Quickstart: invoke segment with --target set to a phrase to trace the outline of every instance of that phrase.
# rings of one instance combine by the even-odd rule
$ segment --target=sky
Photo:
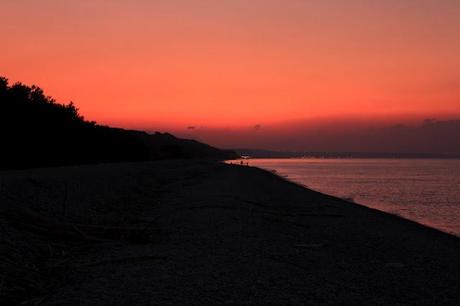
[[[317,120],[325,118],[377,118],[381,121],[403,121],[407,118],[429,118],[452,119],[460,117],[460,1],[456,0],[227,0],[170,0],[160,1],[138,0],[40,0],[0,0],[1,39],[0,56],[0,74],[11,80],[39,86],[62,103],[73,101],[87,119],[115,126],[148,130],[162,130],[191,135],[199,128],[211,130],[241,130],[247,127],[263,128],[290,122]]]

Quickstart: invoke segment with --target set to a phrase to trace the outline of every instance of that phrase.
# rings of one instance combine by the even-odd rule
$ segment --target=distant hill
[[[22,168],[76,164],[110,162],[133,161],[144,161],[162,159],[214,159],[218,160],[236,158],[236,153],[228,150],[221,150],[193,140],[180,139],[166,133],[158,133],[150,134],[139,131],[127,130],[98,125],[94,122],[87,121],[81,116],[73,103],[66,105],[60,104],[50,97],[44,95],[43,90],[35,86],[30,87],[20,83],[9,85],[7,78],[0,78],[0,169]]]
[[[349,152],[306,152],[284,151],[277,151],[258,149],[235,149],[235,152],[242,156],[247,156],[253,158],[455,158],[455,156],[451,156],[438,154],[422,153],[381,153]]]

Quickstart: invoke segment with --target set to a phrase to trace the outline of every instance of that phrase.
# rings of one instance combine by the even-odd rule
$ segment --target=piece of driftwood
[[[115,226],[97,225],[81,224],[59,221],[42,215],[27,209],[16,209],[18,210],[6,212],[4,216],[13,226],[20,227],[40,235],[44,235],[49,238],[57,240],[62,240],[68,242],[77,242],[82,241],[89,242],[101,242],[109,240],[124,240],[141,243],[150,241],[153,230],[151,228],[147,233],[144,228],[137,227]]]
[[[320,248],[324,246],[324,243],[312,243],[308,244],[296,244],[295,247],[298,248],[312,248],[312,249],[316,248]]]
[[[56,264],[48,266],[47,268],[54,271],[64,270],[67,271],[70,269],[79,269],[89,267],[94,267],[115,264],[126,264],[146,262],[156,260],[167,260],[169,256],[151,255],[146,256],[142,256],[126,257],[116,258],[98,261],[86,263],[76,264],[67,264],[71,259],[67,259]]]
[[[103,265],[118,264],[122,264],[137,263],[155,260],[166,260],[169,258],[166,256],[150,255],[150,256],[128,257],[121,258],[111,259],[100,261],[90,263],[77,266],[78,268],[87,267],[94,267]]]
[[[344,217],[344,215],[342,214],[324,213],[299,213],[298,216],[307,217],[315,217],[332,218],[337,218]]]

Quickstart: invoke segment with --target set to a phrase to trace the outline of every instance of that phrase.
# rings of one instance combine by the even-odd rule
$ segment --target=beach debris
[[[106,265],[117,264],[122,264],[137,263],[150,261],[155,260],[167,260],[168,256],[151,255],[147,256],[126,257],[110,259],[93,262],[75,265],[64,265],[65,262],[48,267],[54,269],[60,269],[64,270],[73,269],[78,269],[88,267],[94,267]]]
[[[333,218],[340,217],[338,218],[343,217],[345,216],[343,214],[325,213],[299,213],[298,216],[311,217],[331,217]]]
[[[326,244],[322,243],[311,243],[309,244],[296,244],[295,247],[300,248],[312,248],[312,249],[316,248],[320,248],[324,246]]]
[[[355,199],[351,196],[344,196],[346,197],[341,197],[342,200],[352,203],[355,203]]]
[[[399,262],[390,262],[385,264],[385,267],[389,268],[400,269],[404,268],[406,266],[403,263]]]
[[[71,222],[60,214],[54,216],[39,212],[29,208],[14,206],[14,207],[0,210],[0,225],[2,250],[0,254],[0,300],[6,305],[16,305],[22,303],[29,305],[34,305],[41,302],[51,287],[59,286],[60,280],[68,269],[79,268],[72,254],[88,248],[100,248],[104,244],[112,244],[121,241],[133,244],[142,244],[155,242],[162,238],[164,233],[160,232],[156,224],[150,224],[147,228],[144,223],[129,226],[113,224],[101,225],[75,223]],[[102,265],[127,263],[166,259],[166,256],[143,256],[135,257],[109,259],[104,261],[98,261],[86,264],[81,263],[81,267],[90,267]],[[32,243],[16,238],[23,236],[31,237]],[[29,246],[33,243],[33,247]]]
[[[100,225],[80,224],[68,222],[64,222],[36,213],[31,210],[23,208],[8,212],[8,218],[7,222],[17,227],[23,228],[29,231],[57,240],[69,242],[89,241],[90,242],[104,242],[112,240],[123,240],[134,243],[146,243],[150,242],[155,234],[159,234],[159,229],[149,228],[134,226],[120,226]]]

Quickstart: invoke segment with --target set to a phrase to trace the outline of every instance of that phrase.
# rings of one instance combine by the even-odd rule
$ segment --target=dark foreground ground
[[[187,305],[257,304],[264,305],[317,304],[370,305],[374,304],[435,305],[460,305],[460,239],[387,214],[378,212],[303,188],[257,168],[234,166],[211,162],[163,161],[159,162],[73,167],[7,172],[0,172],[0,304],[53,305],[149,305],[164,304]]]

